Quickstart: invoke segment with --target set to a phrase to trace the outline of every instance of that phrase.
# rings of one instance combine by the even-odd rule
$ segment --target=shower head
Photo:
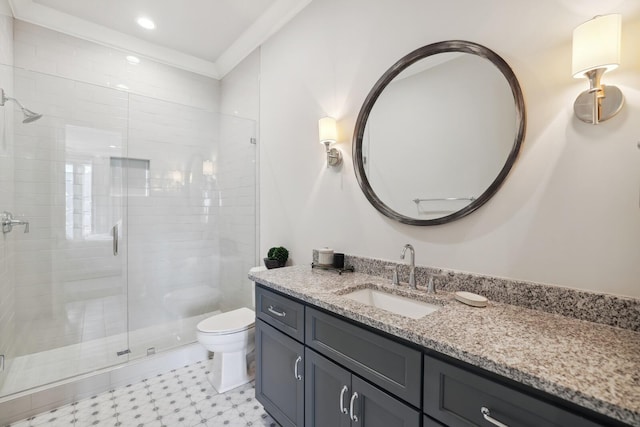
[[[13,101],[18,105],[22,112],[24,116],[23,123],[30,123],[35,121],[41,118],[43,114],[36,113],[24,107],[17,99],[6,96],[4,90],[0,87],[0,106],[4,106],[6,101]]]
[[[23,123],[30,123],[35,121],[41,118],[43,114],[36,113],[26,108],[22,108],[22,111],[24,115]]]

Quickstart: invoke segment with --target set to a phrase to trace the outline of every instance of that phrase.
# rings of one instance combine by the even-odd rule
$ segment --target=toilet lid
[[[255,324],[255,312],[245,307],[212,316],[198,323],[197,329],[202,332],[208,333],[227,334],[247,329]]]

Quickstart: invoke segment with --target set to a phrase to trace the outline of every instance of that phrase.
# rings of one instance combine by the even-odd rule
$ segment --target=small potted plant
[[[273,247],[268,250],[267,256],[264,260],[265,266],[269,269],[283,267],[287,261],[289,252],[286,248],[282,247]]]

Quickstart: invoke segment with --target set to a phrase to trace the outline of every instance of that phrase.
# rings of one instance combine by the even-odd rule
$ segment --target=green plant
[[[267,254],[267,259],[277,260],[283,265],[285,264],[288,258],[289,253],[287,249],[283,247],[273,247],[271,248],[270,248]]]

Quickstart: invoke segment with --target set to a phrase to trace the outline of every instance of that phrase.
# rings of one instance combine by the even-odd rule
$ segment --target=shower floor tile
[[[103,426],[138,427],[246,427],[277,427],[278,425],[265,411],[255,398],[255,391],[253,382],[219,395],[206,379],[207,362],[199,362],[131,384],[111,390],[11,424],[11,427],[53,427],[72,426],[76,427]]]

